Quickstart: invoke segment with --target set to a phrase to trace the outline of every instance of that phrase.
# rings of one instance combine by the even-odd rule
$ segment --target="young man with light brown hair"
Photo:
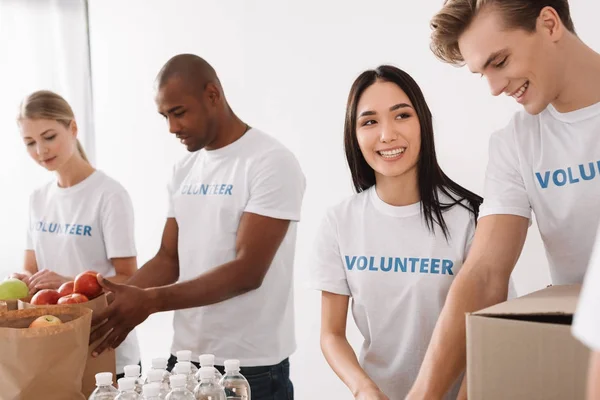
[[[600,191],[600,56],[577,37],[566,0],[448,0],[432,21],[432,50],[437,57],[448,63],[467,66],[471,71],[487,78],[493,96],[507,94],[524,106],[524,111],[517,112],[506,127],[493,134],[490,140],[483,205],[470,254],[453,284],[435,330],[418,377],[407,399],[440,399],[465,369],[465,314],[504,301],[507,296],[509,279],[523,247],[533,211],[545,246],[553,284],[581,283],[585,275],[600,218],[600,209],[597,205]],[[600,358],[595,355],[592,365]]]

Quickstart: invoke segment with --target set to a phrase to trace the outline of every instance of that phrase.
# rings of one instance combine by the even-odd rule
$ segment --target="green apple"
[[[0,283],[0,300],[14,300],[24,298],[28,296],[28,289],[27,285],[23,282],[15,278],[8,278]]]

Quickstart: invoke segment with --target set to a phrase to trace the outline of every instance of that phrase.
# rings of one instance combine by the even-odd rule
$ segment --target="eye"
[[[508,56],[503,59],[503,60],[496,64],[495,65],[496,68],[501,68],[505,66],[508,58]]]
[[[361,126],[367,126],[375,124],[377,122],[374,120],[366,120],[361,123]]]
[[[184,115],[186,111],[182,111],[174,113],[173,114],[174,116],[178,118]]]
[[[30,147],[32,146],[36,143],[34,142],[29,142],[25,144],[27,145],[25,146]]]
[[[54,134],[54,135],[46,137],[45,139],[49,141],[51,141],[56,138],[56,134]]]
[[[405,119],[410,117],[411,115],[408,113],[401,113],[395,118],[398,119]]]

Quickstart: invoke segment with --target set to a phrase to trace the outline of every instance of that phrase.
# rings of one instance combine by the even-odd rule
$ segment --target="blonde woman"
[[[29,155],[37,163],[55,174],[55,179],[34,191],[30,198],[29,225],[25,255],[24,272],[12,275],[27,283],[32,293],[42,289],[56,289],[83,271],[94,270],[116,282],[124,282],[137,270],[136,251],[134,237],[134,217],[130,198],[123,186],[90,164],[77,137],[78,128],[72,109],[65,99],[51,91],[38,91],[28,96],[21,104],[18,120],[21,135]],[[116,351],[117,359],[117,374],[122,375],[124,365],[140,363],[140,356],[136,333],[132,332]]]

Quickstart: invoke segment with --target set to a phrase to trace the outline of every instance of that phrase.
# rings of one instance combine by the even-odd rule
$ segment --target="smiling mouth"
[[[509,95],[512,97],[518,100],[519,99],[524,95],[527,90],[529,86],[529,81],[526,81],[521,87],[511,94]]]
[[[53,157],[40,161],[43,163],[47,163],[54,160],[56,157],[57,156]]]
[[[383,150],[377,151],[377,153],[385,159],[392,159],[397,157],[401,155],[405,152],[406,148],[407,147],[400,147],[395,149]]]

